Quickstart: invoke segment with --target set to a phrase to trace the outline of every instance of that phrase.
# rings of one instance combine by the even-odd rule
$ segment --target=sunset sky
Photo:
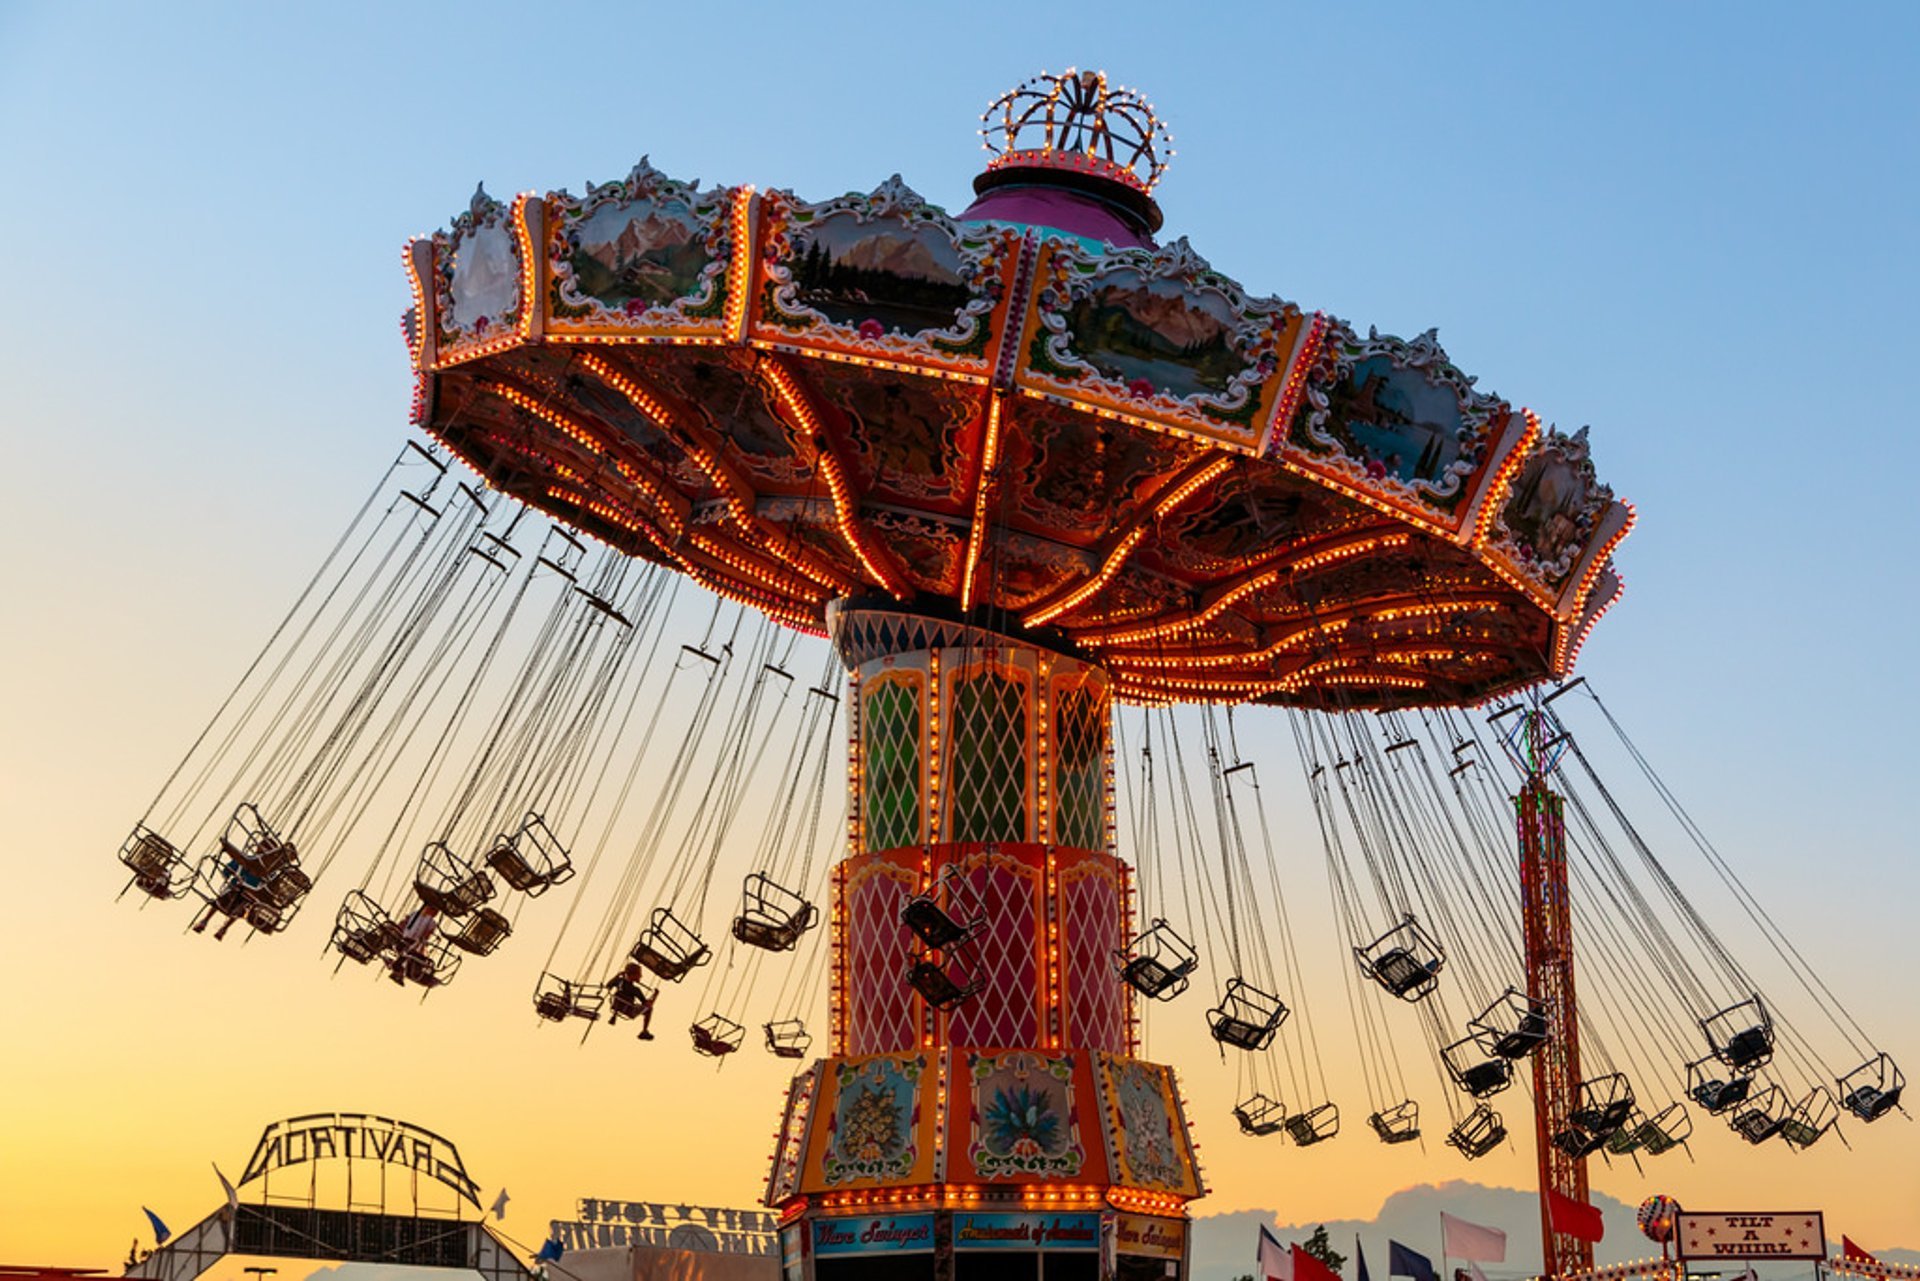
[[[428,1001],[323,961],[330,884],[287,936],[217,943],[185,932],[187,907],[123,902],[114,850],[409,433],[402,245],[461,212],[478,178],[498,198],[619,178],[643,155],[672,177],[790,187],[811,200],[873,187],[897,171],[930,201],[957,212],[982,159],[973,127],[992,97],[1038,70],[1093,65],[1146,92],[1170,120],[1179,154],[1158,193],[1167,227],[1248,288],[1410,338],[1436,324],[1452,358],[1489,389],[1570,431],[1590,422],[1597,468],[1641,518],[1619,556],[1627,594],[1590,640],[1580,666],[1754,891],[1883,1049],[1920,1072],[1920,1010],[1911,951],[1920,866],[1913,829],[1916,605],[1913,370],[1916,341],[1920,8],[1905,4],[1616,6],[456,5],[102,5],[0,0],[0,351],[9,556],[0,643],[0,1262],[114,1266],[153,1208],[178,1231],[203,1216],[270,1120],[334,1108],[406,1117],[454,1139],[483,1189],[512,1191],[511,1234],[532,1243],[582,1195],[747,1206],[757,1201],[787,1073],[758,1051],[716,1068],[685,1045],[690,1000],[664,1001],[656,1044],[540,1026],[527,1005],[544,941],[518,940]],[[1387,1149],[1365,1134],[1360,1086],[1338,1087],[1350,1132],[1310,1152],[1240,1137],[1228,1116],[1236,1084],[1198,1022],[1159,1019],[1147,1052],[1180,1068],[1214,1193],[1195,1210],[1274,1209],[1286,1223],[1369,1217],[1396,1189],[1453,1179],[1531,1186],[1531,1136],[1472,1166],[1437,1142]],[[1702,1115],[1694,1157],[1594,1168],[1595,1187],[1629,1204],[1658,1191],[1699,1209],[1827,1209],[1829,1227],[1871,1248],[1920,1245],[1920,1130],[1899,1115],[1803,1153],[1747,1147]],[[1239,722],[1280,819],[1277,844],[1335,1081],[1354,1064],[1334,967],[1350,963],[1326,922],[1324,866],[1284,720],[1250,713]],[[1732,899],[1701,894],[1702,911],[1739,947],[1745,921]],[[1788,1012],[1811,1035],[1825,1026],[1796,992]]]

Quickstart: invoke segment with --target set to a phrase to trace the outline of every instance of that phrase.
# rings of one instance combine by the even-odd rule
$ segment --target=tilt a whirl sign
[[[1679,1258],[1686,1260],[1723,1259],[1820,1259],[1825,1257],[1825,1238],[1822,1212],[1728,1213],[1727,1212],[1680,1212],[1677,1217],[1675,1236]]]

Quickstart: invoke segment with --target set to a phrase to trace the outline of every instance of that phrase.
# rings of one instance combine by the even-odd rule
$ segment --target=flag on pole
[[[171,1232],[159,1216],[149,1208],[142,1206],[143,1211],[150,1221],[156,1237],[156,1244],[163,1244],[171,1237]]]
[[[1397,1242],[1389,1239],[1389,1276],[1411,1277],[1416,1281],[1437,1281],[1436,1272],[1431,1259]]]
[[[1261,1281],[1294,1281],[1292,1253],[1278,1239],[1267,1226],[1262,1224],[1256,1259]]]
[[[1856,1244],[1848,1237],[1843,1234],[1842,1241],[1843,1248],[1842,1255],[1844,1259],[1878,1264],[1879,1260]]]
[[[239,1203],[237,1191],[235,1187],[218,1168],[216,1163],[213,1168],[225,1194],[226,1206],[229,1211],[237,1211]]]
[[[1442,1211],[1441,1218],[1443,1229],[1443,1254],[1450,1258],[1472,1261],[1502,1263],[1506,1257],[1506,1236],[1505,1231],[1463,1220]]]
[[[535,1256],[536,1260],[543,1262],[556,1262],[564,1255],[564,1248],[559,1238],[556,1234],[545,1241]]]
[[[1357,1263],[1357,1281],[1371,1281],[1360,1238],[1356,1232],[1355,1255]]]
[[[1601,1212],[1596,1208],[1576,1201],[1552,1189],[1547,1189],[1549,1220],[1554,1230],[1588,1242],[1598,1242],[1604,1238],[1604,1222]]]
[[[1339,1275],[1320,1259],[1296,1244],[1291,1246],[1292,1281],[1341,1281]]]
[[[500,1220],[504,1218],[509,1198],[507,1190],[503,1186],[491,1206],[491,1212],[496,1220]]]

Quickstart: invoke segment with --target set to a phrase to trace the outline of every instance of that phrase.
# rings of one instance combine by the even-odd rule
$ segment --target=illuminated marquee
[[[270,1124],[263,1132],[241,1178],[243,1185],[283,1167],[325,1160],[368,1161],[404,1168],[442,1183],[479,1208],[479,1187],[468,1175],[457,1149],[450,1141],[426,1129],[401,1121],[377,1115],[333,1112],[299,1116]]]
[[[1732,1213],[1683,1211],[1677,1215],[1676,1236],[1679,1257],[1686,1260],[1721,1259],[1822,1259],[1825,1255],[1825,1237],[1822,1212]]]

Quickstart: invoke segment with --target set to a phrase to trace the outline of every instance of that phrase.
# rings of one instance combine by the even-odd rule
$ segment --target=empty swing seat
[[[312,879],[298,866],[287,865],[264,881],[260,891],[260,899],[277,909],[292,908],[302,901],[312,888]]]
[[[1228,980],[1220,1004],[1206,1012],[1210,1033],[1219,1044],[1249,1051],[1266,1049],[1290,1011],[1275,995],[1263,992],[1236,977]]]
[[[357,889],[346,896],[336,914],[336,922],[328,944],[346,958],[366,965],[382,954],[398,946],[401,940],[400,928],[379,904]]]
[[[464,917],[491,900],[496,894],[490,877],[453,853],[443,842],[433,842],[426,847],[416,868],[414,886],[421,900],[438,914],[454,918]]]
[[[804,933],[817,922],[818,915],[816,907],[800,895],[777,884],[760,872],[747,876],[743,889],[742,912],[733,920],[732,934],[741,943],[775,952],[792,951]]]
[[[1389,1144],[1397,1144],[1417,1140],[1421,1134],[1418,1115],[1418,1104],[1412,1100],[1405,1100],[1368,1116],[1368,1124],[1382,1141]]]
[[[1658,1156],[1684,1144],[1691,1133],[1691,1119],[1682,1104],[1674,1103],[1639,1124],[1635,1130],[1640,1150],[1651,1156]]]
[[[1638,1151],[1642,1143],[1641,1135],[1644,1118],[1636,1114],[1605,1139],[1605,1150],[1608,1156],[1626,1156]]]
[[[486,863],[510,888],[537,897],[551,887],[571,879],[574,873],[569,856],[539,814],[530,811],[513,835],[500,834],[486,857]]]
[[[1571,1126],[1555,1133],[1552,1137],[1553,1145],[1570,1158],[1581,1159],[1592,1154],[1606,1144],[1610,1136],[1606,1134],[1596,1135],[1576,1126]]]
[[[695,1050],[705,1056],[719,1058],[737,1051],[744,1041],[744,1026],[718,1013],[714,1013],[690,1026],[690,1032]]]
[[[1783,1117],[1780,1134],[1784,1141],[1797,1150],[1803,1150],[1813,1145],[1832,1128],[1838,1116],[1838,1107],[1831,1093],[1823,1087],[1815,1087]]]
[[[973,937],[982,925],[984,906],[977,891],[958,864],[949,864],[932,890],[910,899],[901,911],[901,919],[927,948],[941,949],[955,946]],[[945,904],[940,901],[944,894]]]
[[[1330,1101],[1287,1117],[1285,1125],[1288,1134],[1298,1146],[1310,1146],[1334,1137],[1339,1130],[1339,1114],[1337,1106]]]
[[[1486,1057],[1480,1037],[1472,1035],[1444,1047],[1441,1053],[1442,1063],[1459,1088],[1474,1098],[1485,1098],[1505,1090],[1512,1083],[1512,1061],[1503,1057]]]
[[[1770,1017],[1758,995],[1699,1020],[1699,1024],[1715,1057],[1737,1073],[1749,1074],[1771,1061],[1774,1049],[1774,1032]]]
[[[571,1017],[596,1022],[606,1004],[607,990],[599,984],[579,983],[567,980],[545,971],[537,984],[534,1001],[536,1014],[545,1021],[561,1022]]]
[[[797,1060],[805,1057],[812,1043],[812,1037],[801,1019],[773,1020],[763,1025],[767,1050],[777,1057]]]
[[[1190,943],[1171,928],[1164,919],[1156,918],[1147,930],[1131,941],[1128,947],[1115,953],[1121,978],[1137,992],[1152,999],[1170,1000],[1185,992],[1198,965],[1197,953]]]
[[[1253,1136],[1264,1136],[1273,1134],[1282,1129],[1286,1122],[1286,1112],[1283,1104],[1261,1093],[1256,1093],[1234,1106],[1233,1114],[1243,1133]]]
[[[511,925],[507,917],[492,908],[481,907],[466,918],[460,931],[449,938],[451,944],[472,954],[485,956],[493,952],[511,933]]]
[[[1529,1056],[1550,1038],[1550,1027],[1544,1004],[1511,987],[1467,1025],[1487,1053],[1501,1059],[1516,1060]]]
[[[1783,1092],[1775,1084],[1738,1107],[1729,1116],[1729,1126],[1737,1134],[1751,1144],[1758,1145],[1781,1132],[1786,1120]]]
[[[907,976],[908,983],[932,1008],[943,1011],[953,1009],[974,995],[979,989],[977,982],[966,981],[951,974],[932,958],[921,955],[910,965]]]
[[[641,935],[630,954],[631,959],[664,980],[678,982],[694,968],[706,964],[711,958],[710,951],[699,937],[667,908],[658,908],[652,915],[650,925]]]
[[[1635,1099],[1629,1083],[1623,1074],[1614,1073],[1582,1082],[1579,1088],[1577,1105],[1567,1118],[1574,1126],[1603,1138],[1612,1134],[1627,1122],[1635,1107]]]
[[[167,840],[142,824],[137,825],[119,852],[119,860],[133,873],[131,883],[152,898],[164,900],[178,898],[186,892],[191,882],[191,870],[185,856]]]
[[[1898,1107],[1904,1087],[1904,1076],[1888,1054],[1881,1053],[1838,1080],[1842,1106],[1861,1121],[1872,1122]]]
[[[1725,1075],[1718,1069],[1718,1060],[1710,1056],[1687,1065],[1687,1095],[1711,1115],[1719,1115],[1746,1100],[1752,1089],[1752,1079],[1744,1075]]]
[[[1486,1155],[1506,1139],[1508,1133],[1500,1115],[1482,1103],[1447,1134],[1447,1142],[1470,1160]]]
[[[1408,1001],[1419,1001],[1434,990],[1444,963],[1444,955],[1434,941],[1421,929],[1413,915],[1407,914],[1401,923],[1364,947],[1355,947],[1354,953],[1362,971],[1392,995]]]

